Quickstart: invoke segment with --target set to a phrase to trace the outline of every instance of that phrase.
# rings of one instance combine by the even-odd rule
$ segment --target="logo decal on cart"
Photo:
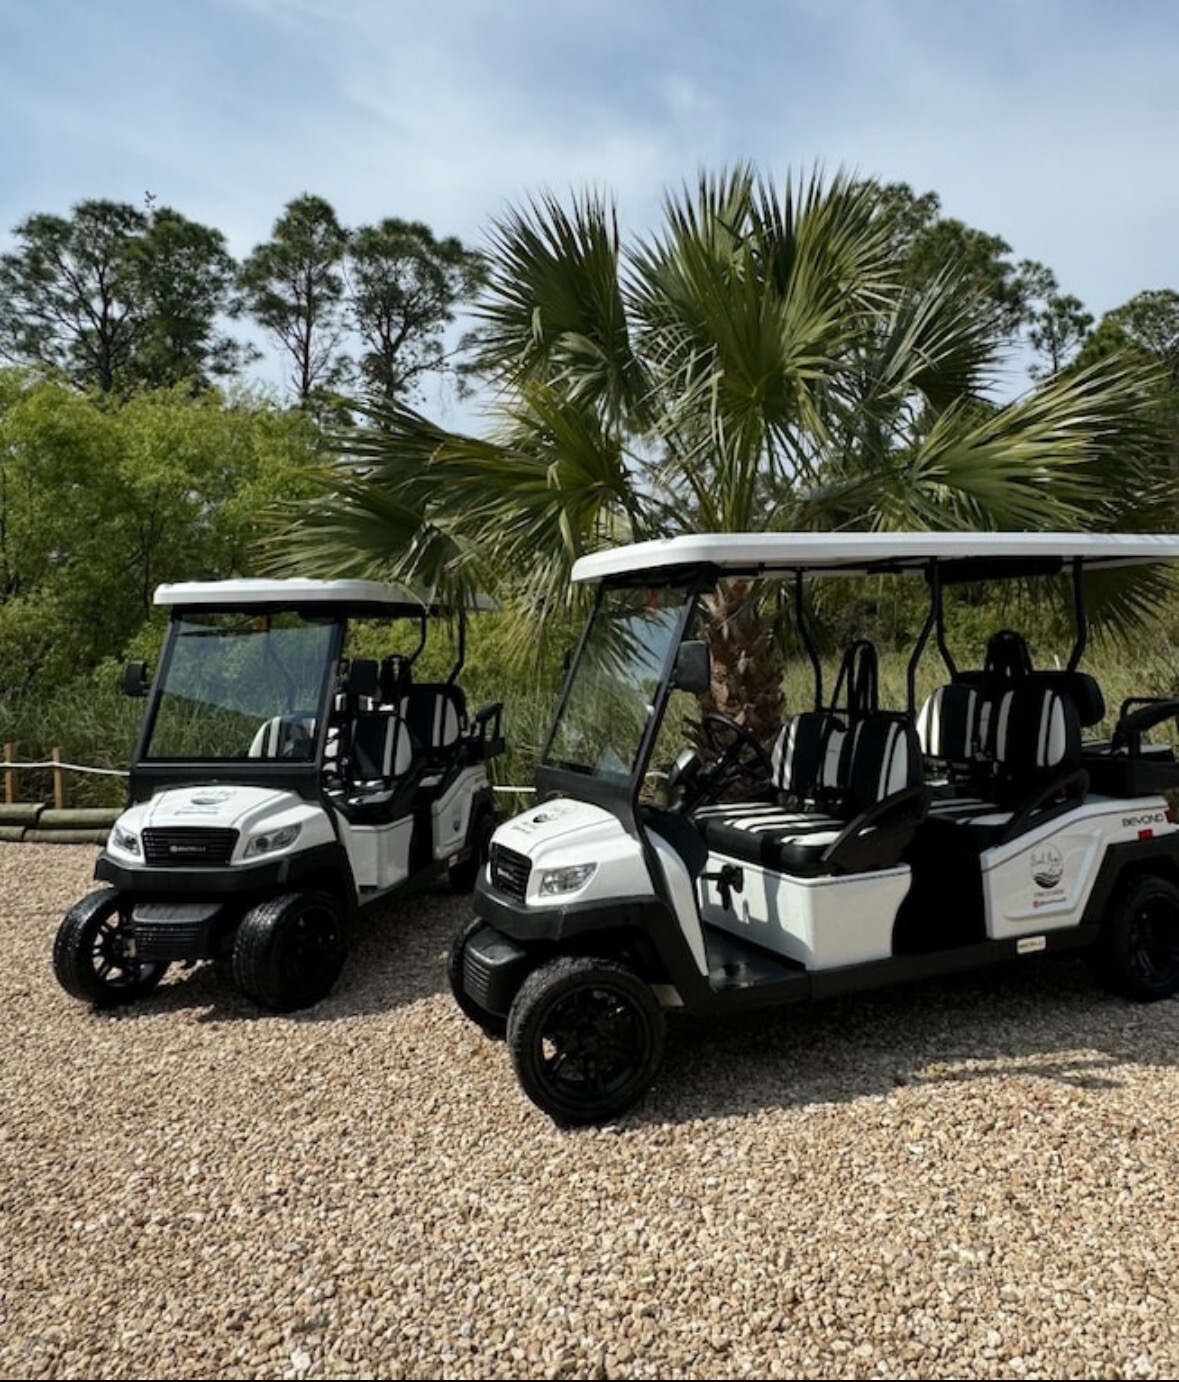
[[[1054,888],[1060,881],[1063,875],[1063,860],[1059,850],[1054,845],[1046,844],[1033,849],[1030,858],[1030,866],[1033,879],[1038,887],[1046,889]]]
[[[1160,810],[1136,815],[1123,817],[1121,823],[1123,828],[1134,828],[1164,824],[1166,820],[1166,813]]]

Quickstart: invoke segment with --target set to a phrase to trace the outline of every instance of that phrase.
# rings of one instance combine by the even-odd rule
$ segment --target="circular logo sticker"
[[[1030,858],[1030,866],[1033,879],[1038,887],[1046,889],[1055,887],[1060,881],[1063,875],[1063,861],[1060,852],[1054,845],[1046,844],[1033,849]]]

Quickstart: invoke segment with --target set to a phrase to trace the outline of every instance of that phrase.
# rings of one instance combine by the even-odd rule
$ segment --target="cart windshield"
[[[293,612],[189,611],[172,621],[168,649],[144,756],[149,759],[311,758],[314,754],[316,721],[339,644],[339,617],[307,618]]]
[[[651,721],[673,649],[678,645],[688,591],[668,587],[606,590],[594,612],[542,759],[548,766],[615,781],[627,780],[635,772],[644,733]]]

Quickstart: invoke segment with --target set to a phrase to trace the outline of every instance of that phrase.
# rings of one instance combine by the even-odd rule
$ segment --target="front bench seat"
[[[709,847],[717,853],[762,867],[801,876],[857,872],[897,865],[926,813],[930,794],[923,783],[920,746],[910,716],[879,710],[858,721],[844,736],[838,771],[837,803],[831,811],[803,812],[775,807],[706,817],[699,823]]]

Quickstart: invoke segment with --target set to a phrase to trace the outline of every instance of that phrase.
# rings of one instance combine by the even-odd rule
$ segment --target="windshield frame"
[[[243,785],[260,785],[294,792],[308,801],[320,797],[320,779],[335,681],[349,621],[344,611],[319,608],[295,609],[261,605],[253,606],[176,606],[171,613],[158,667],[140,728],[129,778],[130,800],[142,801],[163,787],[231,781]],[[177,648],[187,626],[204,615],[259,617],[279,613],[300,615],[329,628],[316,708],[316,730],[311,757],[299,760],[239,757],[148,757]]]
[[[709,571],[661,571],[649,577],[604,580],[599,583],[561,690],[533,777],[538,797],[566,796],[598,805],[618,816],[633,833],[636,803],[667,706],[678,650],[696,613],[700,591],[708,586],[714,575]],[[553,759],[554,745],[566,722],[580,680],[594,674],[588,665],[594,651],[594,635],[608,615],[608,604],[621,593],[638,591],[673,591],[680,607],[668,627],[668,636],[643,727],[635,742],[632,760],[625,772],[599,772]]]

